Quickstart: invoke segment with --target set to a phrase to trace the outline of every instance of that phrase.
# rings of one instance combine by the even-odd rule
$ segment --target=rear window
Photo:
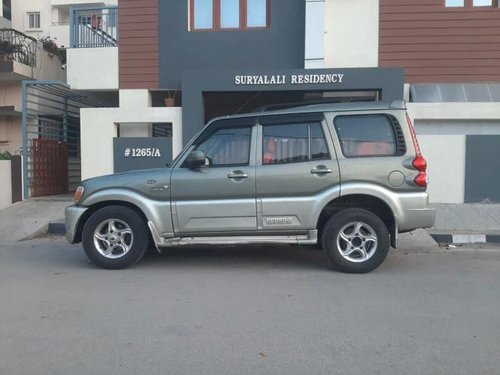
[[[340,141],[343,154],[347,157],[378,156],[388,156],[395,155],[397,148],[393,125],[388,117],[384,115],[352,115],[347,116],[337,116],[334,120],[334,124]]]

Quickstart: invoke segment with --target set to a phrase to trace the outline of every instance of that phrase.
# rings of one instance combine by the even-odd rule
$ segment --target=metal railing
[[[118,45],[118,7],[95,7],[91,8],[71,8],[70,33],[70,44],[71,48],[85,48],[108,47],[114,47]]]
[[[9,29],[5,28],[0,30],[0,54],[4,55],[10,60],[16,61],[31,67],[36,67],[36,60],[37,40],[22,33],[14,29]]]

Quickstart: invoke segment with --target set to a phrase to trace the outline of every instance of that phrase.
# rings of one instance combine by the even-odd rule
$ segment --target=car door
[[[211,124],[195,141],[191,147],[191,151],[203,151],[206,157],[206,165],[202,167],[193,169],[187,168],[181,159],[180,166],[173,169],[171,179],[171,190],[172,216],[175,233],[197,235],[205,233],[221,233],[228,232],[235,233],[256,231],[255,162],[255,151],[252,146],[255,142],[256,134],[254,128],[255,120],[241,119],[237,120],[224,120]]]
[[[257,182],[256,188],[258,217],[258,229],[264,231],[294,231],[314,229],[316,225],[315,209],[321,195],[327,192],[337,197],[340,193],[340,181],[338,164],[329,132],[323,115],[311,114],[306,115],[268,116],[259,118],[259,144],[262,149],[258,151]]]

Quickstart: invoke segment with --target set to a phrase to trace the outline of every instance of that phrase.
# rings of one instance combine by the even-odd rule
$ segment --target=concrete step
[[[66,206],[72,203],[72,199],[68,196],[59,196],[51,199],[50,197],[38,198],[17,203],[5,209],[0,211],[0,242],[12,242],[36,238],[48,234],[49,223],[64,223],[64,210]]]

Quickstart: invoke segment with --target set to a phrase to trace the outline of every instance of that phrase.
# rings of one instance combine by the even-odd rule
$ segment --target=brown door
[[[38,139],[33,139],[32,154],[33,167],[31,196],[35,197],[48,195],[63,194],[68,192],[68,149],[67,144],[52,140]]]

